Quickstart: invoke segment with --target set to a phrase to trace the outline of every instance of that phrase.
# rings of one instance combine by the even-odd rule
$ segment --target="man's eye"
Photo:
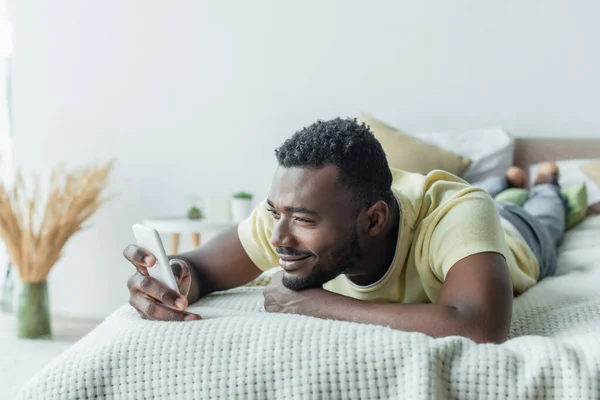
[[[275,210],[271,208],[268,208],[267,211],[273,216],[271,217],[277,218],[279,217],[279,213]]]
[[[313,221],[305,219],[300,217],[296,217],[295,220],[299,222],[306,223],[312,223]]]

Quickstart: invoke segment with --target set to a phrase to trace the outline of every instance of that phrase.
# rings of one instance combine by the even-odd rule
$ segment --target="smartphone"
[[[149,275],[167,286],[178,293],[180,293],[178,288],[176,279],[170,266],[169,261],[159,234],[156,229],[140,224],[135,224],[133,227],[133,231],[138,244],[141,247],[153,254],[156,259],[156,262],[154,266],[147,268]]]

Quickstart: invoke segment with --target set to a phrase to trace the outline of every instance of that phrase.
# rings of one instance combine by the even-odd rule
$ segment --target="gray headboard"
[[[515,157],[514,164],[525,168],[532,164],[545,161],[555,161],[563,159],[590,158],[600,158],[600,139],[561,139],[531,138],[517,138],[515,145]]]

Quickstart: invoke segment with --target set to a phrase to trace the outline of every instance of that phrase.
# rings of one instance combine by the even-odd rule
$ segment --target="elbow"
[[[461,320],[462,335],[478,344],[500,344],[506,341],[509,335],[511,320],[511,313],[506,313],[506,315],[497,315],[493,316],[486,313],[470,310],[472,312],[464,312],[467,310],[462,310],[458,319]]]
[[[507,340],[510,328],[510,317],[507,321],[491,320],[488,318],[476,318],[470,319],[470,323],[464,324],[468,327],[465,336],[472,340],[478,344],[484,344],[488,343],[495,344],[501,344]]]
[[[473,332],[466,336],[473,341],[478,344],[500,344],[504,342],[508,339],[508,333],[495,331],[480,330]]]

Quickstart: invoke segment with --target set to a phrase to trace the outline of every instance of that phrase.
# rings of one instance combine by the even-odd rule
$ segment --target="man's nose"
[[[270,240],[272,245],[276,247],[295,247],[294,238],[290,231],[288,223],[282,219],[276,221]]]

